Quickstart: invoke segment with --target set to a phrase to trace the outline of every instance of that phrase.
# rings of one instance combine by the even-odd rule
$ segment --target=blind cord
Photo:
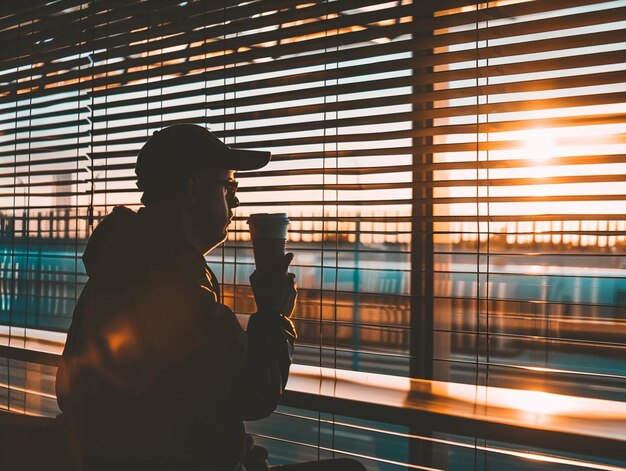
[[[224,136],[224,141],[226,141],[227,130],[226,113],[227,100],[226,99],[226,50],[227,42],[226,19],[226,0],[223,0],[222,7],[223,44],[222,51],[223,49],[223,56],[224,60],[222,61],[223,79],[223,100],[222,111],[223,115],[222,120],[222,125]],[[225,280],[225,247],[223,243],[221,249],[221,278],[223,284]],[[225,289],[220,289],[220,299],[221,303],[225,304]]]
[[[485,175],[487,180],[486,191],[486,225],[487,229],[486,248],[485,297],[485,317],[486,321],[485,330],[485,403],[488,403],[490,358],[490,265],[491,243],[491,228],[490,205],[490,167],[487,163],[485,171]],[[489,162],[489,140],[490,136],[489,131],[489,113],[486,113],[485,122],[487,126],[485,150],[485,156],[486,162]],[[489,100],[489,73],[485,78],[485,102],[488,110]],[[489,11],[488,9],[485,18],[485,29],[489,31]],[[487,452],[483,450],[484,460],[484,471],[487,471]],[[485,44],[485,50],[489,51],[489,35],[486,35]],[[487,53],[485,60],[485,66],[488,71],[489,63],[489,57]],[[487,447],[487,440],[483,438],[483,445]],[[487,2],[487,9],[491,8],[491,2]]]
[[[82,111],[80,78],[84,75],[80,74],[78,83],[77,94],[77,136],[76,140],[77,144],[76,155],[76,178],[75,182],[76,188],[75,197],[75,213],[74,218],[75,222],[74,243],[74,304],[76,304],[78,296],[79,239],[81,235],[80,226],[80,193],[79,191],[81,182],[79,177],[80,169],[79,163],[80,153],[81,120],[80,115]],[[79,56],[82,60],[82,54],[86,52],[89,59],[90,57],[89,51],[93,44],[93,28],[90,28],[92,32],[92,40],[85,50],[81,51],[81,47],[79,45]],[[80,24],[83,25],[83,4],[80,5]],[[79,33],[79,44],[82,45],[82,40]],[[93,74],[90,80],[93,88]],[[90,7],[92,12],[94,8],[92,4]],[[78,68],[82,68],[82,61]],[[89,68],[93,70],[90,63]]]
[[[30,240],[30,209],[31,169],[32,149],[31,145],[32,141],[32,84],[29,88],[28,132],[28,174],[26,179],[26,183],[22,191],[22,199],[24,206],[22,209],[23,219],[22,235],[25,240],[25,260],[23,268],[24,272],[25,291],[26,293],[24,307],[24,335],[22,343],[24,349],[26,346],[26,328],[28,325],[28,316],[31,305],[30,287],[31,279],[31,271],[29,266],[31,262],[30,251],[31,247]],[[31,15],[34,11],[33,3],[31,0]],[[24,376],[26,382],[27,368],[24,374]],[[24,413],[25,411],[26,403],[26,399],[24,402]],[[24,391],[24,399],[27,395]]]
[[[339,173],[338,138],[338,127],[337,123],[338,117],[338,74],[334,74],[334,85],[335,97],[334,104],[335,108],[334,117],[335,124],[334,141],[333,145],[334,149],[335,185],[336,183],[334,212],[335,226],[335,258],[334,262],[335,266],[334,281],[333,307],[334,327],[333,331],[334,343],[334,361],[333,366],[334,370],[333,395],[336,395],[337,377],[337,355],[338,347],[337,340],[338,336],[337,323],[337,303],[339,268],[339,191],[338,187],[339,181]],[[334,68],[337,69],[339,57],[338,51],[339,43],[339,20],[342,8],[338,8],[337,17],[337,25],[335,29],[335,59]],[[334,409],[332,412],[332,440],[333,458],[335,458],[335,453],[336,423]],[[352,325],[352,329],[357,329],[356,325]],[[357,355],[356,350],[353,354]]]
[[[480,207],[479,198],[480,194],[479,190],[480,166],[479,158],[480,154],[480,111],[479,62],[480,54],[479,49],[480,35],[479,31],[480,25],[480,17],[479,12],[480,6],[477,2],[475,5],[475,39],[476,95],[476,167],[476,230],[476,294],[475,317],[475,341],[474,339],[475,352],[474,405],[473,403],[474,414],[477,414],[477,405],[479,390],[479,361],[480,339],[480,245]],[[476,471],[478,466],[478,437],[474,436],[474,458],[473,469]]]
[[[237,140],[237,63],[238,49],[237,42],[239,29],[235,29],[234,37],[235,46],[233,50],[233,64],[234,62],[233,71],[233,144],[236,144]],[[235,226],[234,231],[233,264],[233,311],[237,313],[237,265],[238,267],[237,258],[237,218],[233,218]],[[239,3],[235,6],[238,7]],[[228,243],[228,239],[225,243]]]
[[[17,195],[17,173],[16,169],[17,165],[17,131],[18,127],[19,93],[20,56],[21,52],[20,48],[22,28],[20,20],[20,9],[17,9],[17,20],[16,62],[15,99],[15,130],[16,137],[14,142],[13,171],[13,200],[11,238],[11,256],[10,260],[11,280],[11,288],[9,296],[9,333],[8,337],[9,345],[11,345],[14,320],[14,308],[17,299],[16,292],[17,278],[16,274],[17,264],[15,258],[15,241],[17,225],[17,211],[16,207]],[[12,385],[11,364],[11,360],[7,358],[7,407],[10,412],[11,408],[11,389]]]
[[[89,152],[88,154],[90,162],[89,169],[90,174],[89,191],[89,200],[87,210],[87,223],[85,239],[89,237],[94,227],[94,208],[95,186],[95,181],[94,162],[92,158],[94,145],[94,119],[89,119]],[[89,54],[91,74],[90,82],[91,86],[89,111],[88,115],[93,118],[95,106],[95,63],[94,59],[95,25],[95,7],[91,6],[91,46]],[[107,10],[107,32],[106,36],[108,37],[108,25],[109,13]],[[105,89],[109,86],[107,82]]]
[[[104,215],[108,214],[108,184],[109,180],[108,176],[109,166],[109,151],[108,153],[109,145],[109,122],[108,117],[104,120],[106,128],[104,135],[105,137],[104,147],[105,145],[105,168],[104,175],[105,173],[104,184]],[[111,9],[109,8],[107,12],[107,32],[106,36],[107,42],[107,47],[106,64],[109,65],[110,39],[110,21]],[[105,110],[108,110],[109,96],[108,92],[109,88],[109,84],[108,80],[105,89],[105,94],[104,98]],[[99,223],[99,221],[101,214],[99,209],[97,218]],[[149,44],[149,37],[148,39],[148,46]]]

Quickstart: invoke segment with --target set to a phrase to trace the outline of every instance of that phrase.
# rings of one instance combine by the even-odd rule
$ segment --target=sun
[[[522,147],[525,154],[525,158],[543,162],[558,154],[558,144],[559,134],[558,130],[549,128],[537,128],[529,130],[524,136],[524,139]]]

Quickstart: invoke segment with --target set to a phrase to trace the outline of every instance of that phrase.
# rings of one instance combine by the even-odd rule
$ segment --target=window
[[[626,4],[622,1],[399,1],[345,0],[300,3],[289,1],[78,2],[64,0],[14,5],[0,20],[0,95],[0,271],[0,336],[3,344],[43,350],[61,342],[85,278],[80,258],[88,235],[114,205],[140,206],[133,169],[137,151],[155,129],[182,121],[206,125],[230,145],[271,150],[274,158],[265,169],[239,174],[241,203],[228,241],[207,258],[223,282],[224,302],[234,308],[244,326],[255,308],[247,280],[253,260],[245,219],[253,212],[287,212],[291,220],[289,244],[301,292],[295,319],[301,337],[295,357],[298,364],[487,386],[558,393],[622,401],[625,387],[626,242],[625,47]],[[371,469],[398,469],[408,462],[418,466],[423,441],[413,429],[284,407],[265,423],[250,426],[282,461],[313,459],[333,452],[361,453]],[[0,407],[54,412],[54,396],[29,397],[26,389],[46,389],[39,371],[7,359],[2,374],[19,378],[0,387]],[[524,460],[462,436],[441,435],[433,446],[434,467],[447,467],[480,455],[491,467]]]

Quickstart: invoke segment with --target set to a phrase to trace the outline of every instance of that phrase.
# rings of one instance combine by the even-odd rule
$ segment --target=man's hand
[[[282,315],[290,317],[295,307],[297,296],[297,285],[295,279],[295,274],[287,272],[290,264],[294,257],[293,253],[286,253],[280,263],[271,270],[260,272],[256,270],[250,275],[250,281],[258,311],[259,312],[276,315]]]

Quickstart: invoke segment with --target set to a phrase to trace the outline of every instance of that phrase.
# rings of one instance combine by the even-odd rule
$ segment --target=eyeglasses
[[[238,181],[232,180],[226,180],[214,179],[209,181],[220,183],[225,187],[227,201],[230,207],[234,208],[239,206],[239,201],[237,197],[236,198],[236,194],[238,187]]]

